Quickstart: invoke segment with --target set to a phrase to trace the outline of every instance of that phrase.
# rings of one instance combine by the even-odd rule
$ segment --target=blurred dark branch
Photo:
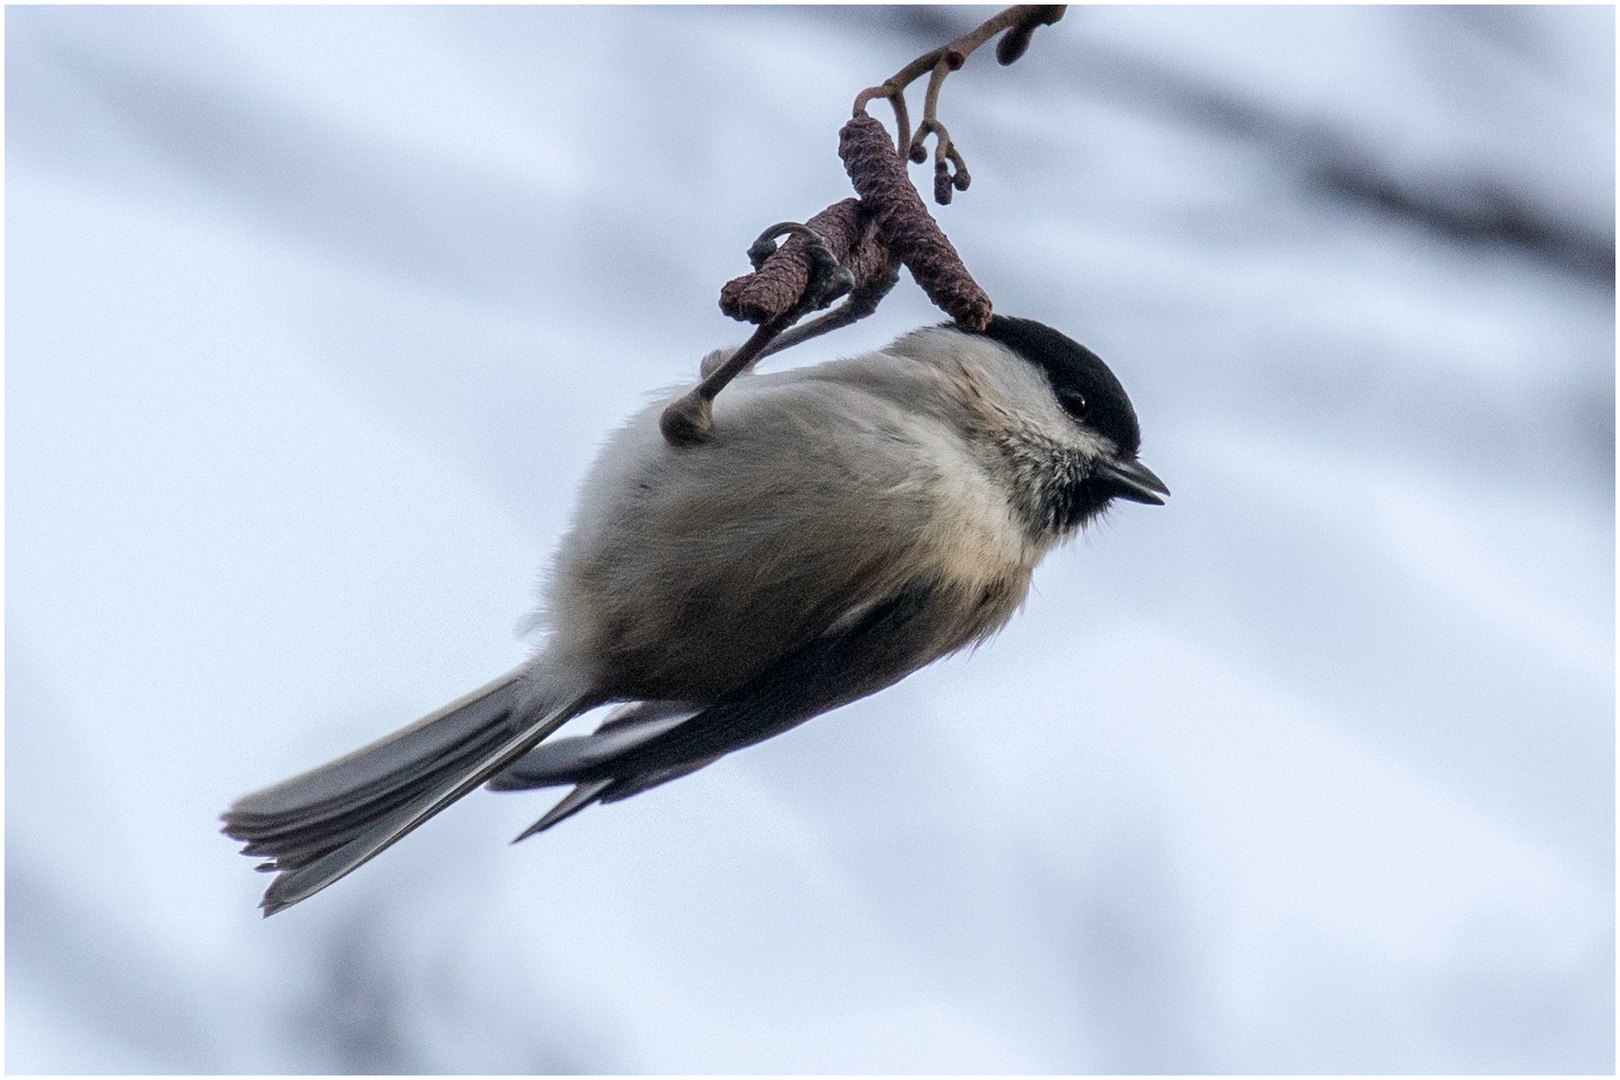
[[[1407,183],[1364,162],[1344,159],[1318,162],[1308,177],[1318,188],[1328,194],[1416,224],[1457,242],[1497,244],[1517,249],[1549,265],[1614,288],[1616,280],[1615,239],[1600,237],[1553,221],[1517,195],[1487,181],[1463,181],[1427,190]]]
[[[5,890],[6,976],[8,997],[43,1002],[82,1028],[133,1054],[133,1059],[150,1068],[177,1073],[219,1072],[222,1062],[204,1013],[188,991],[186,978],[153,943],[130,938],[129,928],[107,919],[100,911],[54,886],[44,864],[7,849]]]
[[[366,1075],[424,1073],[422,1055],[414,1039],[404,975],[387,957],[388,944],[380,930],[388,925],[377,909],[367,906],[329,929],[318,956],[318,978],[310,988],[310,997],[300,1004],[295,1024],[309,1034],[345,1073]]]
[[[1481,178],[1408,179],[1377,163],[1377,154],[1329,126],[1287,117],[1164,64],[1079,42],[1077,62],[1069,68],[1075,75],[1128,104],[1147,107],[1228,136],[1258,145],[1298,172],[1308,187],[1331,199],[1368,210],[1459,243],[1502,246],[1569,274],[1615,288],[1615,238],[1560,219],[1499,183]]]

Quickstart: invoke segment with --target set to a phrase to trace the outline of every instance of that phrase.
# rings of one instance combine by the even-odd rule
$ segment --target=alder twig
[[[929,133],[936,136],[935,171],[935,200],[943,206],[951,201],[951,189],[966,191],[970,180],[963,160],[937,116],[938,96],[947,74],[960,69],[972,53],[1000,33],[1007,32],[997,49],[997,59],[1003,66],[1013,63],[1024,53],[1036,26],[1053,24],[1063,17],[1067,5],[1016,5],[1001,12],[945,46],[917,58],[884,83],[862,91],[855,99],[853,115],[864,116],[867,103],[880,97],[889,101],[896,115],[896,151],[918,164],[928,159],[924,142]],[[932,73],[925,100],[924,119],[914,136],[910,131],[904,90],[925,73]]]
[[[915,161],[926,160],[925,137],[935,135],[935,199],[948,204],[952,190],[966,190],[970,182],[964,161],[937,115],[939,92],[949,72],[959,69],[973,51],[1005,31],[996,53],[1004,66],[1023,55],[1035,27],[1059,21],[1065,6],[1019,5],[1005,10],[949,44],[917,59],[884,83],[857,95],[853,117],[840,132],[839,153],[859,197],[834,204],[801,225],[787,221],[766,230],[748,250],[753,272],[726,283],[719,302],[724,314],[757,325],[748,342],[705,375],[697,387],[667,407],[660,420],[661,432],[671,445],[688,446],[706,442],[712,430],[712,402],[722,388],[762,357],[871,315],[899,278],[897,264],[904,263],[929,297],[969,332],[987,326],[993,306],[929,213],[910,181],[896,145]],[[903,96],[907,85],[931,71],[923,122],[912,137]],[[865,113],[865,104],[880,96],[892,102],[900,139],[892,146],[882,124]],[[843,305],[798,328],[791,327],[804,315],[848,294]],[[779,249],[774,240],[786,232],[790,238]]]

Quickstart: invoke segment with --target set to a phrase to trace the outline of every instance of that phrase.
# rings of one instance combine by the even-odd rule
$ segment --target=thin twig
[[[920,56],[880,85],[863,90],[854,101],[853,115],[862,116],[868,103],[878,97],[888,100],[896,113],[896,153],[918,163],[927,159],[922,143],[929,132],[937,136],[935,198],[942,205],[950,201],[950,189],[966,190],[969,180],[960,154],[954,150],[947,132],[937,119],[938,93],[948,73],[959,70],[974,51],[1004,31],[1009,31],[996,52],[1002,65],[1013,63],[1024,52],[1035,26],[1052,24],[1062,18],[1067,5],[1016,5],[1001,12],[945,46]],[[925,73],[933,73],[926,96],[924,118],[915,135],[911,134],[904,92],[910,84]],[[957,167],[955,174],[948,173],[947,160]]]
[[[754,272],[726,283],[719,302],[725,314],[757,325],[749,341],[714,369],[706,372],[698,386],[666,408],[659,423],[664,437],[672,445],[693,446],[709,440],[713,425],[712,401],[721,389],[760,358],[870,315],[899,278],[897,264],[904,263],[925,292],[965,330],[981,331],[989,320],[992,306],[928,211],[907,177],[905,161],[891,146],[881,124],[865,114],[865,105],[876,96],[889,100],[895,111],[899,146],[912,160],[926,161],[925,136],[935,134],[935,198],[948,204],[952,189],[966,190],[970,181],[963,159],[937,115],[938,95],[946,77],[987,41],[1007,31],[996,51],[1001,64],[1010,64],[1023,53],[1036,26],[1054,23],[1064,15],[1065,6],[1019,5],[1005,10],[949,44],[913,61],[881,86],[867,89],[855,98],[854,116],[841,130],[839,153],[860,199],[833,204],[804,225],[787,222],[770,227],[748,250]],[[923,123],[912,137],[903,92],[913,80],[931,71]],[[847,293],[846,303],[801,327],[790,329],[799,318]],[[788,242],[778,249],[774,238],[790,232]]]

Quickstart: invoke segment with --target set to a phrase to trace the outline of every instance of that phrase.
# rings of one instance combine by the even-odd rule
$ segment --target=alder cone
[[[780,316],[798,304],[808,283],[810,263],[803,236],[793,235],[757,271],[729,281],[722,288],[720,306],[724,315],[758,325]],[[870,220],[858,199],[851,198],[832,204],[805,223],[823,237],[834,256],[853,271],[859,288],[887,263],[883,252],[873,249]]]
[[[866,211],[874,216],[880,240],[905,265],[930,299],[965,329],[978,332],[987,326],[992,310],[991,300],[970,275],[960,257],[927,210],[892,147],[888,133],[878,121],[864,114],[855,117],[841,129],[839,154]]]

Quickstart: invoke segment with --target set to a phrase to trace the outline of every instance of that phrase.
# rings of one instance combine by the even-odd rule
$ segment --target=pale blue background
[[[1010,70],[979,54],[945,86],[942,109],[976,182],[937,216],[1001,310],[1050,321],[1107,357],[1133,395],[1145,429],[1143,457],[1176,492],[1166,509],[1126,505],[1042,568],[1024,614],[989,646],[667,787],[508,848],[548,797],[475,795],[331,891],[265,923],[253,906],[265,882],[215,829],[227,802],[407,722],[521,660],[517,626],[602,435],[657,387],[691,378],[704,351],[745,335],[715,304],[757,230],[850,194],[834,148],[854,94],[981,17],[981,9],[21,8],[6,11],[7,1068],[13,1071],[1611,1071],[1614,1066],[1614,18],[1612,8],[1075,8]],[[869,322],[768,363],[795,364],[874,346],[937,315],[907,278]]]

